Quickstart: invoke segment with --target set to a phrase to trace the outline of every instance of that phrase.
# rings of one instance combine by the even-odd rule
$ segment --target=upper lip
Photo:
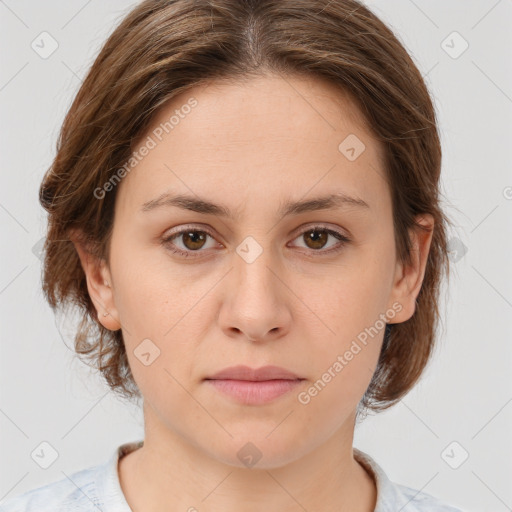
[[[301,377],[283,368],[276,366],[266,366],[254,369],[247,366],[239,365],[226,368],[206,378],[206,380],[218,380],[222,379],[231,380],[259,381],[276,380],[300,380]]]

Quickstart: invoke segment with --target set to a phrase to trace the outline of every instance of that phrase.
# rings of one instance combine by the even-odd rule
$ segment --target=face
[[[106,328],[122,328],[131,370],[144,398],[146,435],[176,437],[216,459],[237,467],[244,464],[239,450],[258,450],[262,457],[259,467],[277,467],[313,451],[336,435],[351,439],[355,412],[376,368],[386,323],[405,322],[414,313],[414,301],[421,285],[429,239],[418,240],[420,255],[416,265],[406,269],[396,260],[390,188],[384,179],[383,151],[365,127],[356,107],[331,85],[314,79],[261,77],[244,83],[215,83],[180,94],[161,110],[151,129],[135,147],[141,159],[118,185],[109,263],[99,262],[96,273],[85,263],[90,293]],[[223,369],[238,365],[257,369],[269,365],[281,367],[300,379],[261,383],[207,379]]]

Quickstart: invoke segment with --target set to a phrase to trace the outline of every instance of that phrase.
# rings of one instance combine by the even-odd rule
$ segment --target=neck
[[[143,447],[122,458],[119,463],[120,485],[133,512],[149,512],[165,510],[184,510],[193,512],[201,510],[231,512],[242,510],[246,512],[259,512],[263,510],[271,512],[294,512],[298,510],[321,510],[327,512],[373,512],[376,500],[376,490],[374,480],[354,458],[352,449],[353,425],[349,434],[342,429],[314,450],[286,463],[263,469],[233,466],[213,457],[186,440],[178,433],[152,425],[150,429],[146,421],[146,435]]]

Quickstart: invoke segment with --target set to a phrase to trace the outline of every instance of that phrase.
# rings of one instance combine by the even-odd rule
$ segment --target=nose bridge
[[[282,335],[289,330],[291,315],[286,303],[286,293],[281,282],[276,276],[278,272],[279,259],[273,252],[270,246],[270,242],[261,244],[253,237],[247,237],[237,246],[233,261],[233,268],[229,275],[229,290],[224,302],[220,319],[224,330],[232,336],[234,332],[241,332],[250,340],[255,341],[271,335],[275,337],[278,333]],[[270,236],[265,240],[271,240]]]
[[[276,284],[272,282],[276,280],[275,273],[271,271],[276,265],[277,260],[274,256],[270,243],[260,242],[253,236],[248,236],[236,247],[235,270],[234,275],[238,282],[239,286],[246,288],[254,294],[266,294],[267,301],[272,298],[269,296],[275,292]],[[266,240],[270,240],[269,236]]]

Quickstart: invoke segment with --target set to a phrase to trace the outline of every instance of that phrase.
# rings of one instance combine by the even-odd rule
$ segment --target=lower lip
[[[220,391],[234,398],[238,401],[244,404],[251,405],[265,404],[295,389],[301,383],[303,379],[291,380],[246,381],[239,380],[221,379],[217,380],[207,379],[207,381]]]

